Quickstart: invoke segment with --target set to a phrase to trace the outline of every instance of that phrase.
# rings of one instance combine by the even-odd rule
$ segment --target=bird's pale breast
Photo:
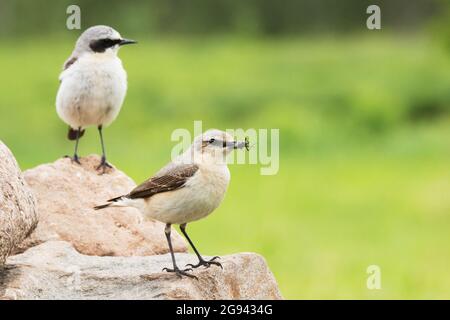
[[[81,127],[87,127],[93,125],[107,125],[115,119],[119,112],[126,94],[127,86],[126,73],[119,58],[115,56],[96,54],[92,54],[79,59],[60,75],[61,82],[57,97],[57,111],[62,120],[74,128]]]

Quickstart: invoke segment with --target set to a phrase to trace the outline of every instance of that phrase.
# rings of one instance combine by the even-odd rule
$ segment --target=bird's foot
[[[112,169],[114,167],[107,162],[105,157],[102,157],[101,159],[101,163],[99,165],[96,169],[98,171],[102,170],[101,171],[100,174],[105,174],[108,169]]]
[[[184,276],[198,280],[198,278],[194,275],[188,273],[188,271],[192,271],[192,268],[182,269],[184,270],[182,270],[177,267],[173,268],[175,269],[165,268],[163,268],[162,271],[165,271],[170,273],[174,273],[180,278],[182,278]]]
[[[200,258],[198,263],[195,265],[191,264],[187,264],[186,267],[197,268],[201,266],[205,266],[203,267],[208,268],[212,265],[216,265],[222,268],[223,270],[223,268],[222,264],[214,260],[220,259],[220,257],[218,256],[216,256],[209,260],[205,260],[202,258]]]
[[[65,155],[64,158],[70,158],[72,163],[74,162],[80,165],[81,165],[80,159],[76,153],[73,157],[69,156],[70,155]]]

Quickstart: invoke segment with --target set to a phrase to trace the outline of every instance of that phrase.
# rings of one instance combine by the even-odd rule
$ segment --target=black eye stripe
[[[105,39],[100,39],[91,41],[89,45],[91,49],[95,52],[103,52],[108,48],[120,43],[122,41],[119,39],[115,39],[103,38]]]
[[[208,140],[204,140],[203,143],[206,146],[208,144],[216,146],[220,146],[225,148],[227,146],[227,142],[223,140],[212,138]]]

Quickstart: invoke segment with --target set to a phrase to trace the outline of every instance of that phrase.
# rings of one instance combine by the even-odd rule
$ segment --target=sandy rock
[[[63,240],[71,243],[77,251],[85,255],[108,256],[141,256],[168,253],[168,247],[164,233],[164,224],[154,221],[143,221],[139,212],[133,208],[110,208],[99,211],[91,209],[96,205],[104,203],[107,199],[128,193],[136,184],[122,172],[116,169],[112,169],[107,173],[100,176],[96,168],[100,161],[99,156],[88,156],[81,159],[82,166],[74,163],[68,158],[60,159],[53,163],[44,164],[24,172],[25,179],[32,190],[37,200],[40,220],[35,232],[28,238],[24,242],[16,253],[22,252],[28,248],[50,240]],[[183,238],[174,231],[172,236],[175,252],[186,252],[187,248]]]
[[[282,298],[273,275],[262,257],[252,253],[243,253],[222,257],[223,270],[216,266],[196,269],[193,273],[199,280],[184,277],[180,279],[176,275],[162,272],[162,268],[171,266],[170,254],[141,257],[101,257],[81,255],[67,242],[57,241],[50,241],[30,249],[20,255],[9,257],[4,269],[0,269],[0,299],[278,299]],[[176,255],[180,267],[197,261],[194,255],[182,253]]]
[[[14,157],[8,148],[0,141],[0,265],[3,264],[6,258],[14,249],[36,226],[38,219],[35,200],[25,181]]]

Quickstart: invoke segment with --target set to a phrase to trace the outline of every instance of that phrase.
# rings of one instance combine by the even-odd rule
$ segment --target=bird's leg
[[[72,161],[78,163],[76,164],[81,164],[78,155],[78,148],[79,140],[81,132],[81,127],[79,127],[76,132],[77,132],[75,146],[74,155],[71,159]]]
[[[192,270],[191,268],[180,270],[176,264],[175,257],[172,245],[171,238],[171,225],[172,224],[168,223],[165,228],[165,233],[168,243],[171,256],[173,265],[173,269],[168,268],[164,268],[163,271],[172,272],[176,273],[180,278],[184,275],[188,277],[197,279],[197,277],[186,272]]]
[[[98,128],[101,144],[102,149],[102,153],[101,162],[99,166],[98,165],[97,170],[102,169],[104,174],[107,167],[108,168],[112,168],[112,167],[106,160],[106,156],[104,143],[102,131],[102,125],[99,125]]]
[[[215,265],[219,266],[223,269],[222,265],[218,262],[214,260],[216,260],[220,258],[219,256],[216,256],[209,260],[205,260],[200,254],[189,237],[186,231],[186,224],[182,224],[181,223],[180,228],[183,234],[186,238],[193,249],[199,260],[199,261],[196,265],[190,264],[185,265],[193,268],[197,268],[201,266],[205,266],[207,268],[211,266],[209,265]]]

